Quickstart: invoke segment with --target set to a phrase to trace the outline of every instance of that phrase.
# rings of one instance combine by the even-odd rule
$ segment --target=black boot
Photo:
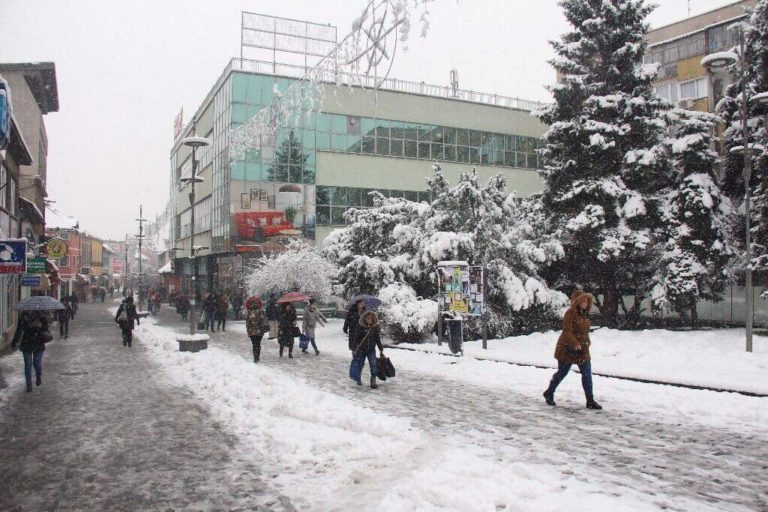
[[[370,380],[370,386],[372,389],[376,389],[378,386],[377,387],[376,377],[374,376],[372,376]]]
[[[38,375],[36,377],[36,386],[40,386],[41,384],[41,377],[42,376]]]
[[[600,404],[595,401],[592,397],[587,397],[586,406],[586,408],[596,410],[602,410],[603,408]]]
[[[293,358],[292,352],[290,349],[289,352],[288,356],[289,358]]]
[[[31,382],[28,382],[26,388],[26,392],[32,392],[32,386]]]
[[[279,355],[279,357],[283,358],[283,348],[284,347],[280,346]]]
[[[554,393],[549,390],[546,390],[543,394],[544,397],[547,404],[551,406],[556,406],[556,404],[554,400]]]

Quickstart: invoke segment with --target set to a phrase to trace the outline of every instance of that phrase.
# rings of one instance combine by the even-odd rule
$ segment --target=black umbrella
[[[365,309],[370,310],[375,310],[381,305],[382,301],[377,297],[370,295],[364,294],[353,297],[348,304],[350,306],[355,304],[360,300],[364,301]]]
[[[16,310],[25,311],[45,311],[65,309],[65,306],[58,300],[49,296],[32,296],[18,302],[15,307]]]

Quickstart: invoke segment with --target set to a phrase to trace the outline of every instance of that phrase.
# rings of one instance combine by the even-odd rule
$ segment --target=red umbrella
[[[292,292],[284,294],[276,302],[281,304],[285,303],[298,302],[304,302],[309,300],[311,296],[298,292]]]

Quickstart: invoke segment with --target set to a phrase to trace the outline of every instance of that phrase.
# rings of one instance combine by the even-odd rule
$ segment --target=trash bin
[[[458,353],[462,351],[463,335],[463,319],[460,318],[446,319],[446,325],[448,333],[449,350],[454,354]]]

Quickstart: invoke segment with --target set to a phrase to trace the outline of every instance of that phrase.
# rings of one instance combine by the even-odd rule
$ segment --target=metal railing
[[[429,96],[522,110],[530,111],[543,107],[546,103],[518,98],[454,88],[438,85],[387,78],[378,80],[378,89],[390,91]],[[311,68],[301,66],[238,58],[232,58],[224,75],[233,70],[301,79],[309,75]],[[339,84],[368,89],[375,89],[377,82],[376,77],[329,70],[316,71],[319,82]]]

